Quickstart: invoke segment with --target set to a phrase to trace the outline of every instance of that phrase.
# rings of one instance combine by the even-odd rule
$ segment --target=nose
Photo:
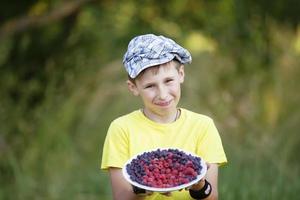
[[[166,87],[162,86],[160,86],[158,91],[158,95],[161,100],[163,100],[167,98],[167,96],[168,92]]]

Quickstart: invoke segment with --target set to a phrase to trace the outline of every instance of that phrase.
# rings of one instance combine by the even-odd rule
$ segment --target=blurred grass
[[[229,163],[220,169],[220,182],[219,187],[221,199],[297,199],[300,190],[299,171],[300,162],[297,157],[300,147],[299,123],[300,113],[300,95],[298,90],[300,70],[299,55],[292,47],[293,36],[276,40],[280,51],[274,60],[271,73],[267,73],[263,70],[253,71],[243,76],[235,72],[234,61],[215,50],[195,48],[192,66],[186,66],[186,78],[183,88],[183,94],[180,106],[208,115],[215,119],[221,135]],[[12,127],[18,130],[23,130],[24,137],[16,141],[12,146],[1,145],[1,166],[7,166],[1,169],[1,176],[0,199],[6,200],[25,199],[44,199],[48,200],[69,199],[79,200],[84,199],[100,199],[105,200],[112,199],[107,173],[99,170],[103,143],[109,123],[118,116],[139,108],[140,102],[128,92],[125,83],[126,77],[120,59],[101,66],[97,71],[80,72],[78,76],[69,78],[68,87],[57,91],[55,80],[47,86],[44,101],[34,110],[27,112],[21,105],[10,105],[10,102],[2,102],[1,114],[6,110],[14,111],[1,118],[10,117],[1,126],[2,131]],[[249,65],[259,65],[252,56],[249,60]],[[83,64],[93,65],[96,59]],[[18,145],[22,146],[17,150],[11,148]],[[13,122],[17,122],[15,128]]]

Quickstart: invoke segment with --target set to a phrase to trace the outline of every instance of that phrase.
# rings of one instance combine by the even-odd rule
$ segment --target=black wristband
[[[146,190],[135,186],[133,185],[132,184],[133,192],[138,195],[141,194],[146,194]]]
[[[191,197],[195,199],[204,199],[208,197],[211,193],[212,189],[211,185],[205,178],[205,185],[199,190],[191,190],[190,188],[189,192]]]

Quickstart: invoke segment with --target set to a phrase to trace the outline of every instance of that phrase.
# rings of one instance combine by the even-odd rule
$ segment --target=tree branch
[[[58,8],[53,10],[46,14],[41,16],[25,16],[7,21],[1,28],[0,26],[0,40],[11,35],[26,31],[30,28],[38,27],[46,25],[50,23],[58,21],[72,14],[80,9],[83,5],[92,1],[94,0],[75,0],[73,1],[67,2],[62,5]]]

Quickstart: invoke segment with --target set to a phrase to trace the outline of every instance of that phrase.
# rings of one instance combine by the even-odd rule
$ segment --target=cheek
[[[149,91],[142,93],[142,98],[147,101],[148,101],[155,97],[155,93],[152,91]]]
[[[175,94],[180,94],[181,89],[180,85],[181,87],[180,83],[176,83],[178,84],[174,84],[170,89],[171,92]]]

